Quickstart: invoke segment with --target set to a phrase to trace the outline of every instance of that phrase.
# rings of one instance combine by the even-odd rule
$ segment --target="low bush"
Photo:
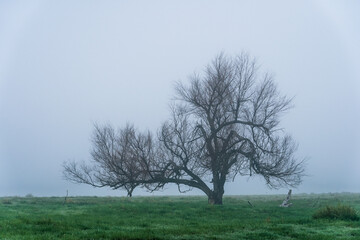
[[[4,199],[0,202],[2,202],[2,204],[12,204],[11,200],[9,199]]]
[[[327,206],[324,208],[320,209],[316,212],[313,214],[313,218],[316,219],[332,219],[345,220],[358,221],[359,217],[355,209],[349,206],[341,205],[337,205],[339,206]]]

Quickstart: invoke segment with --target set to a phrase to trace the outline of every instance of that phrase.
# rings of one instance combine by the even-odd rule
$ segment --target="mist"
[[[22,196],[30,193],[37,196],[63,196],[68,189],[70,195],[102,195],[124,196],[126,192],[107,189],[97,189],[64,181],[62,174],[62,163],[67,160],[90,161],[91,137],[94,123],[104,124],[109,123],[116,127],[122,127],[131,122],[139,129],[155,132],[169,116],[169,105],[174,96],[174,86],[177,81],[186,82],[191,74],[203,71],[205,66],[221,51],[233,56],[245,50],[260,63],[261,69],[272,73],[281,93],[293,98],[294,107],[282,118],[281,126],[300,144],[296,155],[307,159],[306,178],[293,193],[359,192],[360,147],[360,70],[358,66],[360,53],[360,3],[353,1],[332,3],[317,0],[296,2],[282,1],[260,1],[256,4],[252,1],[177,1],[173,2],[159,1],[100,1],[33,1],[29,2],[13,1],[1,1],[0,9],[0,196]],[[287,189],[269,189],[260,177],[240,177],[225,185],[225,194],[229,195],[285,193]],[[133,195],[178,195],[177,187],[170,185],[161,192],[149,193],[141,189],[136,189]],[[187,194],[203,194],[196,190]]]

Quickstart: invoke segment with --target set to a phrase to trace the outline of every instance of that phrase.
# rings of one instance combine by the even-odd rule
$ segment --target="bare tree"
[[[203,74],[195,74],[188,85],[177,83],[177,95],[172,107],[172,117],[162,125],[156,140],[149,134],[136,133],[134,128],[128,126],[116,134],[111,127],[95,127],[93,158],[96,164],[92,167],[84,165],[79,166],[73,162],[64,164],[64,174],[67,179],[77,182],[89,184],[96,187],[109,186],[115,189],[124,187],[130,195],[135,186],[145,187],[153,191],[163,187],[169,183],[177,184],[180,192],[182,186],[201,189],[207,196],[210,204],[222,204],[225,183],[234,179],[238,174],[251,176],[255,174],[263,176],[268,186],[274,188],[286,185],[295,186],[299,184],[304,172],[303,161],[298,161],[294,155],[297,146],[289,135],[285,134],[279,126],[279,117],[291,107],[291,99],[281,95],[269,74],[259,75],[255,60],[244,54],[231,58],[220,54],[206,68]]]
[[[134,189],[140,184],[140,180],[144,179],[143,176],[144,171],[140,171],[141,167],[138,167],[141,163],[140,159],[144,158],[149,159],[152,153],[152,138],[150,134],[137,134],[133,126],[127,126],[117,132],[110,126],[105,126],[101,127],[96,124],[92,138],[93,148],[91,155],[94,163],[91,167],[83,163],[79,165],[75,162],[68,162],[64,164],[64,172],[66,179],[75,182],[88,184],[95,187],[103,187],[107,186],[116,189],[122,188],[126,190],[130,198]]]

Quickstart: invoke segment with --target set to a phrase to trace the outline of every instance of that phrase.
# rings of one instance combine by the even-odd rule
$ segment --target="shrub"
[[[26,193],[25,198],[33,198],[34,196],[30,193],[28,194],[27,195]]]
[[[349,206],[340,205],[336,206],[327,206],[324,208],[320,209],[316,212],[313,214],[313,218],[316,219],[329,219],[348,220],[357,221],[359,220],[359,216],[357,214],[356,210]]]
[[[12,204],[11,200],[9,199],[3,199],[2,202],[2,204]]]

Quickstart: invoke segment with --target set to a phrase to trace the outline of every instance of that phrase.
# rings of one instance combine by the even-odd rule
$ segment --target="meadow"
[[[335,206],[339,204],[352,206],[356,211],[360,212],[360,194],[310,194],[294,195],[291,201],[293,205],[288,208],[280,208],[279,205],[287,195],[245,196],[224,196],[224,205],[220,206],[208,205],[205,197],[182,196],[162,197],[70,197],[64,204],[64,198],[56,197],[0,197],[0,239],[125,239],[245,239],[249,240],[262,239],[278,239],[283,240],[293,239],[310,240],[347,239],[360,239],[360,221],[347,221],[339,220],[315,219],[311,216],[319,209],[328,205]]]

